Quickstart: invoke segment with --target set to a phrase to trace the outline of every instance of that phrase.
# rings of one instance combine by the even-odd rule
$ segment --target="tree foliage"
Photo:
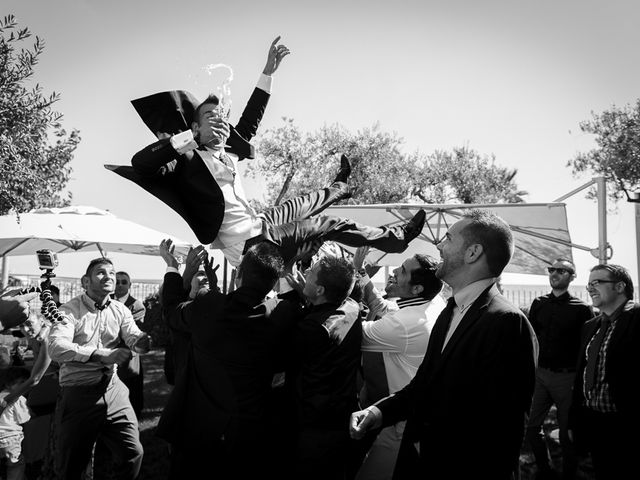
[[[410,154],[403,153],[404,140],[396,134],[382,131],[378,123],[353,133],[338,124],[325,126],[312,133],[303,133],[291,118],[285,118],[280,126],[268,130],[261,136],[258,148],[260,158],[248,167],[249,176],[266,178],[266,205],[276,205],[289,198],[329,185],[338,170],[340,155],[345,153],[352,161],[352,172],[349,182],[352,188],[352,197],[349,202],[354,204],[402,203],[491,203],[522,202],[526,193],[518,189],[514,179],[517,171],[497,166],[494,157],[483,156],[467,147],[454,148],[451,152],[437,151],[429,156],[417,151]]]
[[[0,214],[4,215],[11,211],[19,213],[40,207],[69,205],[71,195],[62,193],[70,179],[72,155],[80,140],[79,133],[75,130],[68,135],[60,123],[62,114],[52,110],[52,105],[61,98],[54,92],[48,96],[44,95],[41,86],[37,84],[30,89],[25,84],[33,77],[34,69],[44,48],[44,41],[36,36],[31,49],[20,47],[32,35],[27,28],[19,28],[13,15],[7,15],[0,22]]]
[[[640,188],[640,99],[634,106],[628,105],[621,107],[614,106],[598,114],[592,112],[592,118],[579,124],[582,132],[594,135],[597,147],[587,152],[579,153],[567,163],[575,176],[587,172],[597,176],[604,176],[608,185],[613,187],[608,189],[609,196],[615,201],[623,197],[625,189],[629,191],[634,191]],[[590,191],[591,196],[595,195]]]

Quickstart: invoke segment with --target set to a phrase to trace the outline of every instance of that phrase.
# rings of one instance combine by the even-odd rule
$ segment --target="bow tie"
[[[101,305],[97,303],[95,303],[95,306],[96,310],[102,311],[103,310],[109,306],[111,302],[110,300],[106,300],[108,301],[103,305]]]

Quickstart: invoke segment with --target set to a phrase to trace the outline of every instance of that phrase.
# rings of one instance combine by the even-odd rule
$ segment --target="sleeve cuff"
[[[196,149],[199,145],[195,142],[192,130],[187,130],[178,134],[174,135],[170,138],[170,142],[172,146],[176,151],[178,153],[182,155],[189,151]]]
[[[164,273],[178,273],[179,275],[179,270],[176,268],[171,266],[167,266],[166,272]]]
[[[257,85],[257,89],[258,88],[264,91],[269,94],[271,94],[273,78],[272,76],[268,76],[264,74],[261,74],[258,81]]]
[[[78,348],[74,360],[83,363],[85,363],[89,361],[91,356],[97,349],[93,347],[87,346],[81,347],[83,346],[79,347]]]

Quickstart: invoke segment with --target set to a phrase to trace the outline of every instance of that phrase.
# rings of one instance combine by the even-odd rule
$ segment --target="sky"
[[[530,1],[503,0],[315,1],[226,2],[193,0],[189,2],[150,1],[3,0],[0,15],[14,14],[19,24],[45,40],[45,48],[33,77],[47,92],[57,91],[62,97],[54,108],[64,114],[63,127],[80,130],[82,140],[74,155],[72,180],[69,184],[74,204],[94,206],[189,242],[198,242],[180,216],[138,187],[103,168],[104,163],[128,165],[133,154],[155,140],[130,105],[132,99],[169,89],[187,89],[201,99],[216,87],[202,71],[207,64],[222,63],[233,67],[231,123],[240,113],[263,68],[270,42],[279,34],[291,51],[274,77],[273,93],[259,131],[280,125],[282,116],[291,117],[305,131],[337,122],[354,131],[378,123],[383,130],[396,132],[405,140],[405,152],[445,150],[464,145],[495,158],[498,165],[519,169],[515,181],[528,193],[527,202],[551,202],[592,180],[589,174],[574,178],[567,163],[577,153],[594,147],[594,138],[581,132],[578,123],[613,105],[633,104],[639,95],[640,65],[638,59],[640,4],[633,1],[548,0]],[[614,252],[610,262],[624,265],[638,279],[634,205],[621,201],[607,217],[607,238]],[[597,204],[580,193],[565,200],[569,229],[574,243],[596,249],[598,242]],[[165,267],[161,259],[114,255],[118,267],[128,270],[133,278],[161,278]],[[60,276],[80,276],[92,254],[61,255]],[[599,262],[590,253],[573,249],[579,285],[587,282],[589,268]],[[35,257],[12,257],[9,268],[15,273],[38,273]],[[545,276],[504,275],[504,283],[548,283]],[[263,195],[259,183],[246,178],[244,187],[250,197]]]

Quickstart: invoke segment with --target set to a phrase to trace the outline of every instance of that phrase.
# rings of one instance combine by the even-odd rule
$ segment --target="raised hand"
[[[205,251],[204,269],[209,283],[209,288],[213,291],[217,290],[217,285],[218,281],[217,277],[216,272],[220,266],[218,263],[214,268],[214,257],[209,258],[208,253]]]
[[[266,63],[263,72],[263,74],[271,76],[278,68],[283,58],[291,52],[287,47],[281,44],[279,46],[278,43],[281,37],[279,36],[275,38],[270,46]]]
[[[185,269],[183,273],[183,284],[185,289],[188,289],[192,278],[198,270],[200,266],[207,257],[207,253],[204,246],[200,245],[199,246],[190,248],[185,261]]]
[[[175,247],[171,239],[163,239],[159,246],[159,254],[164,260],[167,266],[179,269],[179,263],[174,255]]]

